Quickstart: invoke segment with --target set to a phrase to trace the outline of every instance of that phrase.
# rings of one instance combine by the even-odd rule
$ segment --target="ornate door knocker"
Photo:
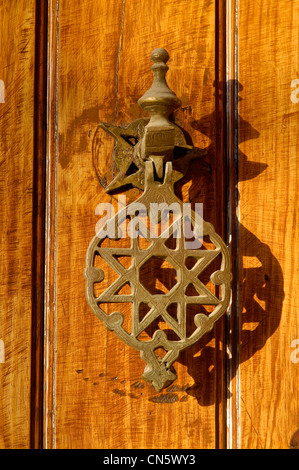
[[[206,152],[188,145],[181,129],[169,120],[169,116],[181,104],[174,92],[169,89],[165,79],[169,54],[163,49],[155,49],[152,54],[154,80],[150,89],[139,99],[138,104],[149,113],[151,119],[137,119],[125,129],[107,124],[99,125],[117,140],[114,157],[119,173],[105,190],[111,192],[129,184],[145,191],[136,201],[123,208],[105,224],[92,240],[87,251],[85,275],[87,300],[92,310],[108,330],[114,331],[126,344],[139,351],[146,364],[142,378],[153,384],[157,392],[171,384],[177,378],[173,365],[181,351],[192,345],[213,328],[214,324],[225,312],[229,305],[231,276],[229,252],[224,242],[211,224],[204,221],[201,214],[187,206],[174,194],[174,183],[185,175],[191,159],[197,158]],[[142,268],[153,258],[168,262],[176,273],[176,281],[166,294],[153,292],[141,281]],[[104,281],[104,272],[95,262],[97,257],[105,261],[117,274],[117,279],[98,295],[94,286]],[[130,332],[123,327],[124,314],[116,310],[109,314],[101,307],[113,303],[131,303]],[[160,316],[175,334],[175,339],[158,326],[150,339],[146,341],[141,338],[143,333]],[[199,279],[200,275],[219,256],[219,268],[210,275],[211,289]],[[130,224],[130,247],[123,247],[114,242],[121,240],[123,227],[127,220]],[[187,305],[198,306],[198,310],[192,316],[193,331],[187,331]],[[119,260],[121,256],[130,258],[131,264],[125,267]],[[202,241],[208,237],[212,250],[204,247]],[[114,240],[113,246],[103,246],[107,237]],[[188,243],[190,236],[186,236],[186,226],[192,233],[193,241]],[[161,348],[165,353],[164,357],[157,356],[156,351]],[[124,285],[129,285],[129,293],[121,293]],[[202,306],[212,306],[212,312],[205,311]],[[142,247],[140,239],[147,241],[146,247]],[[194,290],[190,296],[190,285]]]

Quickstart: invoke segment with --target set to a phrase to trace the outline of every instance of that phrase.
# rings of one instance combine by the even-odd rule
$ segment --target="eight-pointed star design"
[[[150,244],[146,249],[140,249],[138,238],[131,238],[131,247],[101,247],[101,241],[95,252],[120,276],[101,295],[96,298],[98,305],[102,303],[132,303],[132,335],[136,338],[143,331],[157,318],[161,316],[182,341],[186,339],[186,304],[218,305],[221,301],[199,280],[199,276],[204,270],[222,251],[218,248],[211,250],[183,250],[181,245],[185,243],[184,237],[176,238],[176,249],[171,249],[166,246],[167,238],[160,238],[148,239],[148,234],[140,234],[149,240]],[[144,264],[155,257],[165,260],[177,271],[177,283],[165,294],[152,294],[140,280],[140,270]],[[131,267],[125,268],[117,258],[121,256],[131,257]],[[177,304],[177,320],[166,311],[170,304]],[[148,304],[149,310],[141,320],[139,313],[140,304]],[[186,289],[192,283],[198,295],[186,296]],[[188,270],[185,260],[190,256],[196,259],[194,266]],[[130,284],[131,294],[123,294],[119,293],[125,284]]]

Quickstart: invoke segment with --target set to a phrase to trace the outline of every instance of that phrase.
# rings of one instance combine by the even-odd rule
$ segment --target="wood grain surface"
[[[29,448],[31,440],[31,430],[30,423],[31,411],[32,369],[31,365],[32,323],[32,312],[36,297],[32,289],[35,268],[32,261],[34,238],[33,221],[37,220],[33,214],[34,162],[35,145],[34,102],[35,60],[35,2],[26,0],[22,1],[1,2],[0,8],[1,28],[0,43],[1,55],[0,78],[5,84],[5,97],[0,104],[1,209],[0,214],[1,240],[0,290],[1,306],[0,337],[3,342],[5,350],[4,362],[0,364],[0,448]],[[36,288],[41,289],[37,281]],[[35,261],[39,263],[39,256]]]
[[[48,74],[51,81],[50,98],[53,112],[50,116],[53,133],[48,135],[51,152],[49,156],[48,195],[52,194],[48,211],[47,254],[50,265],[47,286],[47,320],[45,407],[45,446],[60,448],[212,448],[223,445],[222,388],[215,383],[223,383],[223,361],[216,359],[216,351],[223,347],[223,330],[221,326],[184,354],[176,364],[178,379],[168,390],[158,393],[151,386],[140,379],[144,366],[137,352],[127,347],[111,332],[107,332],[85,302],[84,264],[87,247],[95,233],[95,225],[100,217],[94,214],[98,203],[112,201],[101,185],[102,177],[112,178],[114,170],[112,156],[114,141],[103,132],[100,137],[101,148],[96,163],[92,158],[92,142],[99,121],[125,126],[143,114],[136,102],[152,82],[150,54],[155,47],[165,47],[170,54],[168,82],[182,100],[183,106],[175,116],[175,121],[189,133],[194,145],[208,150],[207,159],[194,164],[177,191],[185,200],[205,202],[205,218],[222,230],[223,157],[222,152],[221,126],[216,127],[216,116],[221,106],[218,93],[219,67],[216,72],[218,45],[215,49],[216,6],[214,2],[190,2],[115,0],[109,2],[84,0],[77,2],[61,0],[56,11],[56,2],[52,2],[50,29],[51,40],[55,37],[57,48],[52,43]],[[126,192],[129,200],[135,199],[140,192],[133,190]]]
[[[299,102],[295,100],[293,80],[299,78],[298,57],[299,35],[299,1],[286,1],[274,2],[269,1],[255,2],[240,0],[239,4],[238,79],[239,103],[238,127],[239,145],[238,161],[239,219],[239,240],[240,332],[238,380],[239,384],[239,394],[236,401],[239,413],[234,445],[243,448],[289,448],[292,436],[299,427],[299,364],[293,361],[291,355],[294,350],[294,340],[299,337],[298,308],[298,200]]]
[[[250,449],[297,448],[299,424],[298,227],[299,0],[277,2],[240,0],[77,0],[6,0],[0,4],[1,36],[0,90],[4,85],[4,96],[0,96],[1,247],[0,288],[1,309],[0,314],[0,354],[0,448],[105,448],[192,449],[233,448]],[[145,366],[138,353],[121,342],[113,332],[108,332],[90,309],[85,298],[85,254],[100,218],[96,211],[98,204],[111,201],[116,210],[118,198],[106,194],[105,187],[118,172],[113,160],[114,140],[98,128],[99,121],[124,126],[145,115],[136,102],[152,83],[150,52],[157,47],[166,47],[170,56],[167,81],[183,103],[172,118],[184,129],[193,145],[208,150],[205,157],[192,163],[186,176],[174,188],[184,202],[204,202],[204,219],[212,222],[231,250],[234,275],[232,301],[227,316],[219,321],[213,331],[184,353],[174,364],[178,377],[171,386],[159,393],[140,378]],[[159,264],[144,268],[141,282],[165,292],[171,281],[170,267]],[[137,199],[140,193],[136,188],[126,190],[127,203]],[[106,267],[106,284],[113,282],[113,270]]]

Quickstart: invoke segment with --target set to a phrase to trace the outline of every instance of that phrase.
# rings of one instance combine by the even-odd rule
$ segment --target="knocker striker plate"
[[[87,251],[85,275],[87,300],[92,310],[108,329],[114,331],[126,344],[139,351],[146,364],[142,377],[159,391],[173,382],[177,378],[173,366],[181,351],[192,345],[213,328],[214,324],[225,312],[229,304],[231,275],[229,253],[226,245],[210,223],[205,222],[199,214],[190,209],[186,218],[184,204],[175,194],[173,185],[185,172],[190,160],[205,153],[187,145],[181,130],[168,121],[169,114],[180,105],[178,98],[168,87],[165,78],[168,56],[164,49],[158,49],[152,52],[154,83],[139,101],[140,106],[147,110],[151,117],[149,121],[143,120],[136,121],[125,130],[105,124],[101,127],[115,137],[119,144],[116,160],[120,173],[106,190],[118,189],[129,182],[145,191],[137,200],[122,209],[106,223],[93,239]],[[172,220],[168,217],[168,226],[166,232],[152,234],[152,225],[148,223],[149,217],[145,218],[145,224],[139,217],[129,247],[115,246],[106,247],[104,242],[111,232],[116,240],[121,237],[121,228],[128,220],[131,225],[136,219],[136,213],[142,208],[145,214],[150,215],[154,204],[175,208]],[[176,281],[166,293],[154,292],[142,281],[142,270],[154,259],[168,263],[176,273]],[[95,287],[104,281],[104,271],[95,263],[98,257],[117,273],[117,279],[103,291],[98,293]],[[124,315],[121,311],[106,312],[103,306],[115,303],[132,305],[130,328],[124,327]],[[169,326],[174,335],[169,335],[166,330],[157,326],[150,340],[144,340],[142,334],[159,318]],[[215,287],[213,291],[200,279],[200,275],[218,258],[220,267],[210,274],[210,281]],[[185,234],[186,219],[197,237],[197,246],[188,244]],[[192,314],[194,328],[186,328],[189,305],[199,309]],[[214,249],[207,249],[198,242],[207,237]],[[132,148],[124,153],[121,139],[127,142],[134,138],[134,142],[127,144]],[[121,256],[129,258],[132,264],[124,266],[120,261]],[[128,169],[133,161],[136,171],[128,175]],[[163,349],[165,356],[157,355],[155,351]],[[123,286],[129,286],[129,292],[122,293]],[[147,247],[142,247],[141,240],[147,240]],[[156,222],[163,222],[162,212]],[[174,160],[175,151],[179,156]]]

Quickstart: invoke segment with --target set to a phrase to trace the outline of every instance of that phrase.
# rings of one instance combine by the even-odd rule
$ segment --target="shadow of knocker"
[[[239,336],[240,348],[239,363],[246,361],[264,346],[268,338],[272,336],[279,324],[284,296],[283,283],[283,274],[280,264],[271,251],[270,247],[261,241],[243,225],[236,220],[236,231],[241,242],[239,265],[239,288],[241,295],[239,301]],[[191,396],[195,397],[200,405],[207,406],[215,403],[216,371],[215,329],[207,334],[198,342],[187,350],[183,351],[177,361],[187,367],[188,372],[195,382],[184,390]],[[211,142],[207,149],[207,156],[202,160],[191,162],[190,169],[181,184],[191,181],[189,196],[193,203],[205,201],[204,214],[205,220],[209,220],[207,216],[215,203],[213,197],[214,185],[213,178],[215,165],[216,127],[216,115],[213,113],[191,123],[193,129],[209,137]],[[262,163],[249,161],[246,155],[239,148],[238,155],[238,164],[242,171],[239,181],[253,179],[267,169],[267,165]],[[259,132],[240,116],[238,116],[239,128],[239,144],[250,139],[255,139],[259,138]],[[229,365],[230,359],[225,351],[217,350],[217,354],[227,355],[219,359],[223,364],[225,359]],[[226,83],[227,89],[236,85],[236,81],[232,80]],[[243,90],[243,86],[237,82],[239,92]],[[192,322],[192,314],[186,322]],[[239,95],[238,100],[242,99]]]

